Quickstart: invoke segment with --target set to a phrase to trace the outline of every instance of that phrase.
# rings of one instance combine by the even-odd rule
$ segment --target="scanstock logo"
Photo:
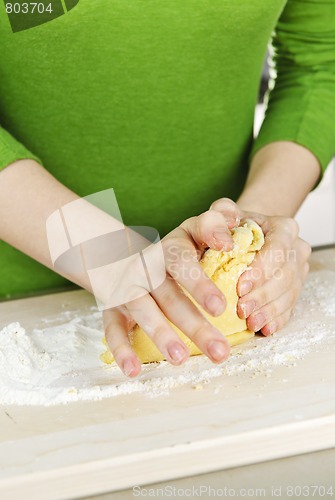
[[[12,1],[4,0],[5,7],[13,33],[19,32],[25,30],[38,26],[53,20],[65,14],[76,6],[79,2],[79,0],[37,0],[36,2],[32,2],[21,0]]]

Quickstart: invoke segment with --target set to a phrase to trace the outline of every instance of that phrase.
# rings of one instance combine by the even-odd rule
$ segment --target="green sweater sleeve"
[[[4,168],[12,163],[21,159],[32,159],[42,164],[41,160],[17,140],[9,133],[5,129],[0,126],[0,171]]]
[[[272,66],[266,114],[260,132],[253,145],[251,157],[261,148],[267,144],[276,141],[292,141],[309,149],[318,159],[324,171],[335,152],[335,0],[288,0],[276,26],[272,42]]]

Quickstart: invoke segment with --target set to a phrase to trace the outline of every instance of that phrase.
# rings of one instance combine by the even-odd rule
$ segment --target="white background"
[[[296,216],[296,219],[300,226],[300,233],[301,237],[310,243],[314,247],[335,243],[335,164],[334,159],[328,167],[320,184],[316,189],[309,194]],[[257,133],[263,120],[264,112],[264,105],[260,104],[256,106],[255,121],[255,132]]]

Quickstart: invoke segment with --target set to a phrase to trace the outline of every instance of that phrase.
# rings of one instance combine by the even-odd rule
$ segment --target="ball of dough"
[[[237,317],[237,307],[238,297],[236,288],[239,277],[246,270],[253,260],[256,254],[262,247],[264,243],[264,235],[259,225],[251,220],[246,220],[243,224],[231,231],[234,242],[234,248],[228,252],[224,252],[208,249],[204,254],[200,262],[206,273],[223,293],[226,299],[227,305],[223,314],[217,317],[213,317],[203,310],[185,290],[186,294],[203,314],[227,339],[230,345],[236,345],[244,342],[254,336],[254,332],[247,330],[246,321]],[[166,359],[141,327],[136,325],[129,337],[132,348],[142,363],[160,361]],[[171,325],[189,349],[191,355],[203,354],[196,345],[173,324]],[[100,358],[109,365],[114,360],[111,353],[108,349]]]

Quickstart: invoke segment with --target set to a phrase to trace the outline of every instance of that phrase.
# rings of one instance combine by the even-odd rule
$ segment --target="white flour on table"
[[[139,392],[151,397],[166,395],[173,388],[185,384],[189,384],[196,388],[216,377],[237,375],[242,372],[251,372],[268,376],[276,366],[291,366],[323,344],[334,345],[335,329],[335,273],[330,271],[319,271],[310,274],[301,297],[289,325],[280,332],[268,338],[257,337],[245,344],[233,348],[231,357],[222,365],[214,365],[204,356],[191,357],[182,367],[173,367],[165,362],[143,365],[141,376],[131,380],[126,378],[116,366],[105,366],[98,357],[105,349],[102,343],[102,326],[101,313],[93,308],[88,308],[86,312],[67,311],[56,318],[44,318],[45,328],[28,331],[18,322],[10,324],[0,331],[0,404],[35,405],[51,405],[75,401],[92,400]]]

